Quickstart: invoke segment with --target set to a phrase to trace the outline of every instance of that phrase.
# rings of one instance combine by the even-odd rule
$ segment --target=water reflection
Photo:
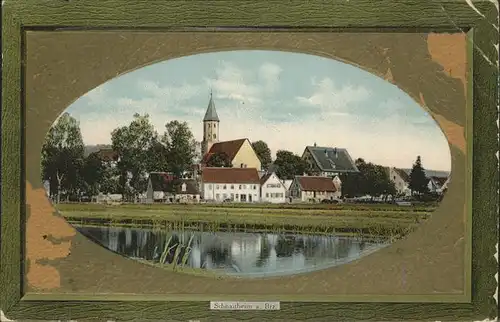
[[[324,236],[289,234],[280,235],[266,233],[230,232],[222,232],[212,233],[208,232],[176,231],[172,232],[156,231],[145,229],[114,227],[77,227],[79,231],[112,251],[131,257],[155,262],[174,263],[190,267],[211,270],[230,275],[253,276],[285,275],[315,270],[338,265],[360,258],[387,245],[385,241],[353,237]]]

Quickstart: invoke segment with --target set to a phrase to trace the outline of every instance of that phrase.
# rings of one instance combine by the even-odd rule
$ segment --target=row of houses
[[[292,180],[282,180],[273,172],[263,173],[254,168],[228,168],[208,167],[203,169],[200,180],[190,179],[179,179],[177,186],[173,187],[171,178],[167,173],[159,172],[151,173],[148,181],[147,202],[197,202],[201,200],[219,202],[254,202],[283,203],[293,201],[321,201],[326,198],[332,200],[341,197],[340,180],[336,178],[313,176],[297,176]]]
[[[410,177],[411,169],[398,168],[394,167],[388,167],[387,170],[390,180],[395,183],[396,190],[399,195],[407,196],[411,196],[410,181]],[[427,185],[430,192],[440,194],[444,193],[447,189],[451,178],[450,173],[446,171],[442,171],[428,170],[424,170],[426,176],[429,180]]]
[[[168,173],[160,172],[151,173],[149,178],[147,194],[147,202],[198,202],[202,200],[218,202],[259,202],[274,203],[297,202],[320,202],[325,199],[332,200],[342,198],[342,183],[338,175],[333,176],[297,176],[292,180],[281,180],[274,171],[266,172],[258,171],[254,168],[227,168],[205,167],[199,179],[180,179],[179,184],[173,192],[170,185],[173,179]],[[390,178],[395,184],[398,195],[410,196],[409,182],[411,169],[394,168],[387,168]],[[425,170],[429,181],[428,185],[429,191],[441,194],[446,190],[449,182],[449,173],[439,171]]]

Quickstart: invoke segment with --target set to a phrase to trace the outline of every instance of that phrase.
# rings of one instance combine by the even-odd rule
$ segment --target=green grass
[[[133,204],[112,206],[92,204],[59,204],[56,209],[72,223],[81,225],[92,224],[100,224],[138,227],[145,226],[160,229],[192,229],[208,231],[234,231],[238,230],[296,232],[315,233],[340,233],[397,236],[404,234],[414,229],[417,225],[428,217],[434,208],[427,207],[426,210],[388,205],[313,205],[309,204],[297,205],[228,204],[210,205],[205,204],[189,205],[157,205]]]

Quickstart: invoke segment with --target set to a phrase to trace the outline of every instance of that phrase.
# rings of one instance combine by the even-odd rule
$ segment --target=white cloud
[[[259,69],[259,78],[263,80],[265,85],[264,89],[270,92],[274,92],[279,88],[279,84],[280,76],[283,70],[280,66],[272,63],[264,63]]]
[[[322,114],[331,115],[343,114],[348,108],[350,104],[363,101],[369,98],[370,94],[369,90],[361,86],[354,86],[349,84],[342,86],[336,86],[336,85],[331,78],[326,77],[317,83],[315,79],[312,79],[312,83],[315,89],[311,95],[306,97],[297,95],[296,100],[306,106],[314,107],[319,109]]]
[[[330,78],[325,78],[318,82],[313,81],[314,89],[309,96],[298,97],[293,101],[302,103],[304,109],[311,109],[317,116],[313,118],[300,118],[286,122],[275,123],[267,120],[259,108],[263,108],[276,97],[272,93],[279,89],[279,81],[282,71],[278,65],[264,64],[255,70],[246,70],[227,62],[222,62],[216,70],[214,79],[207,79],[201,84],[184,84],[167,87],[145,79],[138,82],[138,87],[145,95],[140,99],[110,97],[104,89],[97,89],[86,95],[90,103],[101,105],[103,101],[109,106],[113,106],[113,113],[85,113],[85,119],[80,119],[83,137],[86,144],[110,143],[110,134],[113,129],[130,123],[134,112],[150,114],[152,123],[159,132],[163,132],[165,123],[176,118],[188,122],[196,139],[202,140],[202,120],[208,98],[208,84],[212,85],[216,105],[220,120],[220,139],[225,140],[248,138],[252,141],[263,140],[268,143],[274,155],[278,149],[289,150],[301,155],[305,146],[314,144],[347,148],[353,158],[362,157],[369,161],[389,166],[410,167],[417,155],[421,155],[425,168],[449,171],[451,162],[449,149],[446,139],[440,132],[419,126],[403,113],[395,112],[390,118],[374,120],[361,118],[353,114],[348,114],[350,104],[369,100],[370,92],[367,88],[349,85],[337,86]],[[389,99],[379,107],[396,111],[400,108],[402,103],[397,99]],[[205,92],[207,99],[201,106],[193,106],[188,100]],[[187,112],[183,117],[174,114],[181,110]],[[422,119],[430,118],[422,113]],[[342,116],[340,121],[337,116]]]

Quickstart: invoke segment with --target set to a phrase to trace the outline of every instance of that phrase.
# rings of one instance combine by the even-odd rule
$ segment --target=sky
[[[449,146],[444,134],[430,115],[405,93],[396,86],[360,68],[335,60],[304,54],[274,51],[250,51],[246,50],[200,54],[173,59],[147,66],[119,76],[95,88],[74,102],[66,111],[79,121],[84,142],[88,145],[111,143],[111,130],[130,123],[134,113],[149,114],[152,122],[159,133],[163,133],[167,122],[174,120],[187,121],[197,141],[202,141],[202,120],[208,104],[211,89],[219,119],[220,141],[247,138],[251,141],[264,140],[275,156],[276,150],[285,149],[301,155],[307,145],[313,145],[346,148],[353,159],[361,157],[368,161],[387,166],[410,168],[418,155],[422,158],[423,166],[428,169],[450,171],[451,161]]]

